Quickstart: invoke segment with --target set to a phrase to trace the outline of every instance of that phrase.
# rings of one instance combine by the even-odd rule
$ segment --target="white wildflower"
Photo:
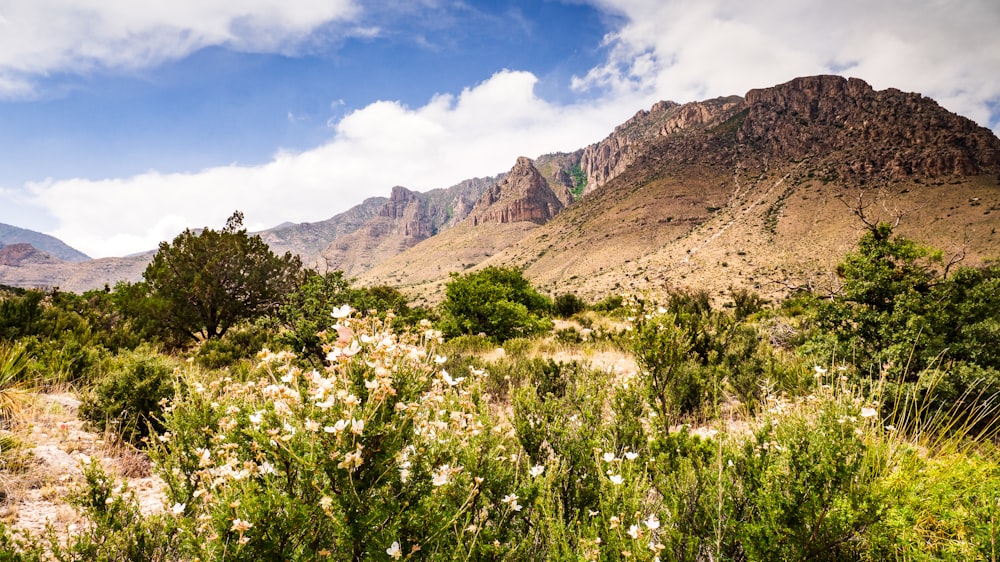
[[[447,464],[438,468],[432,476],[432,484],[437,487],[445,485],[449,483],[450,473],[450,468]]]
[[[640,526],[636,524],[632,524],[628,530],[628,534],[631,538],[635,539],[639,539],[642,535],[642,531]]]

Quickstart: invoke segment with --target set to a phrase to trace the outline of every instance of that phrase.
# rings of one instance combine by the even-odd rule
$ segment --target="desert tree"
[[[302,276],[301,259],[287,252],[282,256],[276,256],[258,235],[250,236],[242,226],[243,216],[238,210],[230,217],[222,231],[205,228],[198,233],[187,228],[170,243],[163,242],[143,274],[150,306],[144,308],[171,333],[195,340],[221,337],[237,322],[273,312],[299,283]]]

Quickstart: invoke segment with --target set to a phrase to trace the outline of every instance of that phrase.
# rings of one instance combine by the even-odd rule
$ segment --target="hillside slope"
[[[899,221],[899,231],[971,264],[998,257],[996,229],[1000,224],[1000,141],[988,130],[947,111],[926,97],[894,90],[875,91],[862,80],[820,76],[801,78],[774,87],[749,92],[745,98],[727,98],[683,105],[660,103],[621,126],[605,140],[583,150],[582,167],[589,173],[588,194],[545,224],[506,244],[493,240],[490,246],[505,248],[476,265],[517,265],[537,284],[553,294],[570,291],[595,299],[614,291],[657,291],[683,286],[722,291],[732,286],[754,288],[775,296],[803,286],[835,288],[834,266],[861,236],[860,210],[871,219]],[[385,264],[375,281],[394,279],[398,285],[433,301],[447,271],[438,279]],[[398,263],[420,264],[420,247],[414,247]],[[482,231],[484,237],[503,235]]]

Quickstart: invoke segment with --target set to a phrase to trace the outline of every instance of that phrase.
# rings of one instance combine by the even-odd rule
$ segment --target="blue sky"
[[[665,0],[519,1],[179,0],[169,3],[140,0],[0,0],[0,222],[51,233],[96,258],[151,249],[186,227],[221,226],[235,208],[244,211],[250,229],[328,218],[373,195],[387,195],[394,184],[424,191],[507,170],[517,157],[579,148],[603,138],[618,123],[662,98],[682,102],[745,92],[809,74],[835,73],[863,78],[877,88],[895,87],[928,95],[946,107],[1000,132],[1000,5],[995,0],[935,1]]]

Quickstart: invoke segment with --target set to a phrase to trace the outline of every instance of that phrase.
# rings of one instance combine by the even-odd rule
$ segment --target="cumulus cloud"
[[[291,48],[322,26],[337,21],[350,21],[360,10],[349,0],[176,0],[168,2],[147,2],[111,0],[6,0],[0,6],[0,97],[22,97],[31,94],[33,77],[60,72],[74,73],[94,68],[134,69],[180,58],[206,46],[221,45],[240,50],[273,52]]]
[[[48,181],[28,185],[31,203],[51,215],[60,226],[51,232],[94,256],[117,255],[153,248],[186,227],[221,226],[234,208],[244,211],[250,229],[266,228],[285,221],[312,221],[327,218],[398,184],[424,191],[507,170],[517,157],[578,148],[599,140],[630,115],[662,98],[683,102],[746,92],[804,75],[830,73],[861,77],[877,88],[895,87],[932,96],[947,108],[1000,131],[1000,53],[994,31],[1000,27],[1000,5],[994,0],[941,1],[937,0],[844,0],[837,2],[714,0],[591,0],[594,4],[621,17],[622,25],[605,37],[608,59],[572,82],[586,100],[570,105],[553,104],[535,95],[535,75],[507,69],[457,94],[440,94],[416,109],[393,101],[378,101],[331,122],[332,140],[309,151],[277,153],[270,162],[257,166],[221,166],[189,174],[149,173],[122,179]],[[0,9],[0,90],[23,91],[33,73],[91,65],[130,67],[182,56],[209,43],[250,50],[280,49],[332,20],[351,20],[357,9],[351,3],[280,0],[192,0],[132,8],[115,0],[66,1],[50,22],[31,14],[57,5],[58,0],[8,0]],[[377,37],[378,28],[362,28],[357,33]]]
[[[308,152],[279,152],[269,163],[259,166],[222,166],[190,174],[164,174],[152,172],[128,178],[96,181],[79,179],[28,184],[33,203],[52,214],[60,226],[51,233],[92,256],[122,255],[153,248],[187,227],[221,227],[235,208],[244,212],[250,230],[270,227],[285,221],[312,221],[324,219],[361,202],[366,197],[387,195],[394,184],[420,190],[447,187],[465,179],[507,171],[521,154],[532,157],[556,150],[574,150],[599,139],[636,110],[632,102],[562,106],[551,105],[534,94],[537,78],[528,72],[504,71],[456,95],[438,95],[420,108],[410,108],[396,102],[381,101],[348,114],[336,124],[333,140]]]

